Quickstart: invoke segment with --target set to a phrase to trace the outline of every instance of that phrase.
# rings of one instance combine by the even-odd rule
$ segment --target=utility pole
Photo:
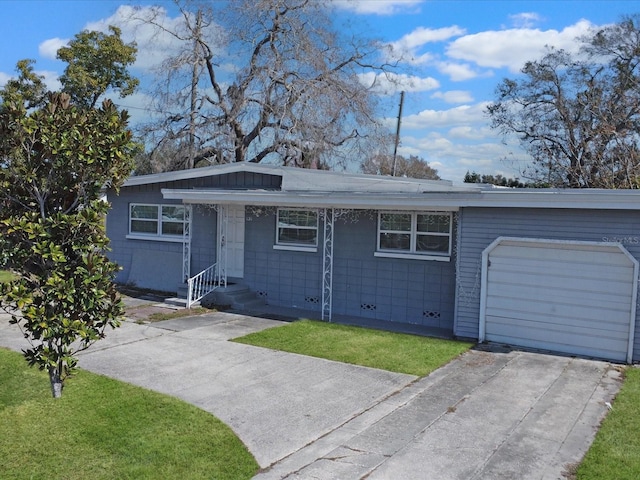
[[[404,100],[404,96],[405,92],[401,91],[400,95],[399,112],[397,122],[397,126],[395,139],[395,143],[393,157],[393,161],[392,176],[396,176],[397,151],[399,143],[400,130],[401,126],[401,119],[403,107]]]
[[[198,82],[200,70],[199,41],[201,35],[202,23],[202,11],[198,9],[196,17],[196,23],[194,36],[192,72],[190,98],[190,112],[189,125],[188,148],[188,158],[186,168],[190,169],[194,168],[195,146],[195,136],[197,113],[197,108]]]

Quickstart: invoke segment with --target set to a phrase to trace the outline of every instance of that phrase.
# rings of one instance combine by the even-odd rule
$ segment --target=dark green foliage
[[[109,206],[101,198],[101,189],[107,185],[118,188],[131,171],[134,146],[127,128],[127,113],[119,113],[111,101],[105,101],[100,109],[86,109],[73,106],[67,94],[50,94],[40,108],[28,112],[23,101],[5,101],[0,108],[0,260],[16,277],[11,281],[0,284],[0,308],[13,313],[12,322],[20,325],[32,346],[24,352],[28,362],[48,371],[54,396],[59,396],[65,379],[76,366],[75,354],[103,336],[106,328],[117,326],[124,309],[111,281],[118,268],[104,256],[108,245],[103,219]]]
[[[120,38],[121,30],[113,26],[109,26],[110,34],[94,31],[83,31],[75,36],[68,46],[60,48],[57,54],[57,58],[69,63],[60,79],[63,86],[63,92],[68,93],[75,104],[87,107],[94,107],[101,95],[110,88],[120,91],[120,97],[124,97],[133,93],[140,82],[128,73],[127,68],[135,62],[137,49],[135,44],[124,44]]]
[[[514,188],[544,188],[549,187],[549,185],[541,182],[523,182],[518,178],[507,178],[500,174],[494,175],[480,174],[476,172],[471,172],[467,171],[464,178],[464,183],[479,183]]]

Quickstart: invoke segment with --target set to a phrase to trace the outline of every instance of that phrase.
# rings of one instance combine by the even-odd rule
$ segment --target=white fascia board
[[[640,210],[640,190],[615,190],[593,189],[534,189],[530,190],[515,189],[511,190],[481,190],[480,195],[470,199],[459,206],[473,207],[534,208],[568,209],[627,210]]]
[[[260,191],[256,190],[248,191],[197,190],[183,189],[161,189],[163,198],[170,200],[179,200],[187,204],[235,204],[283,207],[334,208],[357,209],[392,210],[411,210],[428,208],[433,210],[450,211],[456,211],[458,202],[448,198],[448,195],[427,196],[422,194],[357,193],[339,192],[298,192]]]
[[[161,189],[165,199],[181,200],[185,203],[204,204],[233,204],[300,207],[403,210],[440,208],[445,211],[454,211],[464,207],[501,208],[587,209],[604,210],[640,210],[640,190],[597,190],[593,189],[571,190],[486,190],[470,192],[464,189],[456,190],[455,187],[445,192],[416,193],[368,192],[294,192],[254,190]]]

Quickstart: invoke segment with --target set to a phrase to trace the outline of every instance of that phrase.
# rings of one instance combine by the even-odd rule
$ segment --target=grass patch
[[[638,413],[640,406],[640,368],[627,368],[625,376],[625,381],[613,404],[613,408],[608,414],[599,430],[591,447],[577,470],[577,480],[636,480],[640,478],[640,417]]]
[[[304,320],[250,334],[233,340],[236,342],[258,346],[369,367],[395,372],[423,376],[433,371],[470,348],[472,343],[410,335],[316,321]]]
[[[22,355],[0,348],[0,477],[15,479],[145,479],[172,478],[195,479],[249,479],[258,472],[258,465],[242,443],[229,428],[212,415],[177,399],[84,371],[70,379],[62,398],[55,400],[51,397],[47,375],[27,365]]]
[[[14,277],[13,274],[8,271],[4,270],[0,270],[0,283],[11,281]]]

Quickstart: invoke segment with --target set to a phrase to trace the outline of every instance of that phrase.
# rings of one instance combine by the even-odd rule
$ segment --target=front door
[[[244,274],[244,243],[245,221],[245,208],[241,205],[225,205],[220,208],[218,214],[218,236],[220,252],[218,263],[226,273],[226,277],[243,278]]]

